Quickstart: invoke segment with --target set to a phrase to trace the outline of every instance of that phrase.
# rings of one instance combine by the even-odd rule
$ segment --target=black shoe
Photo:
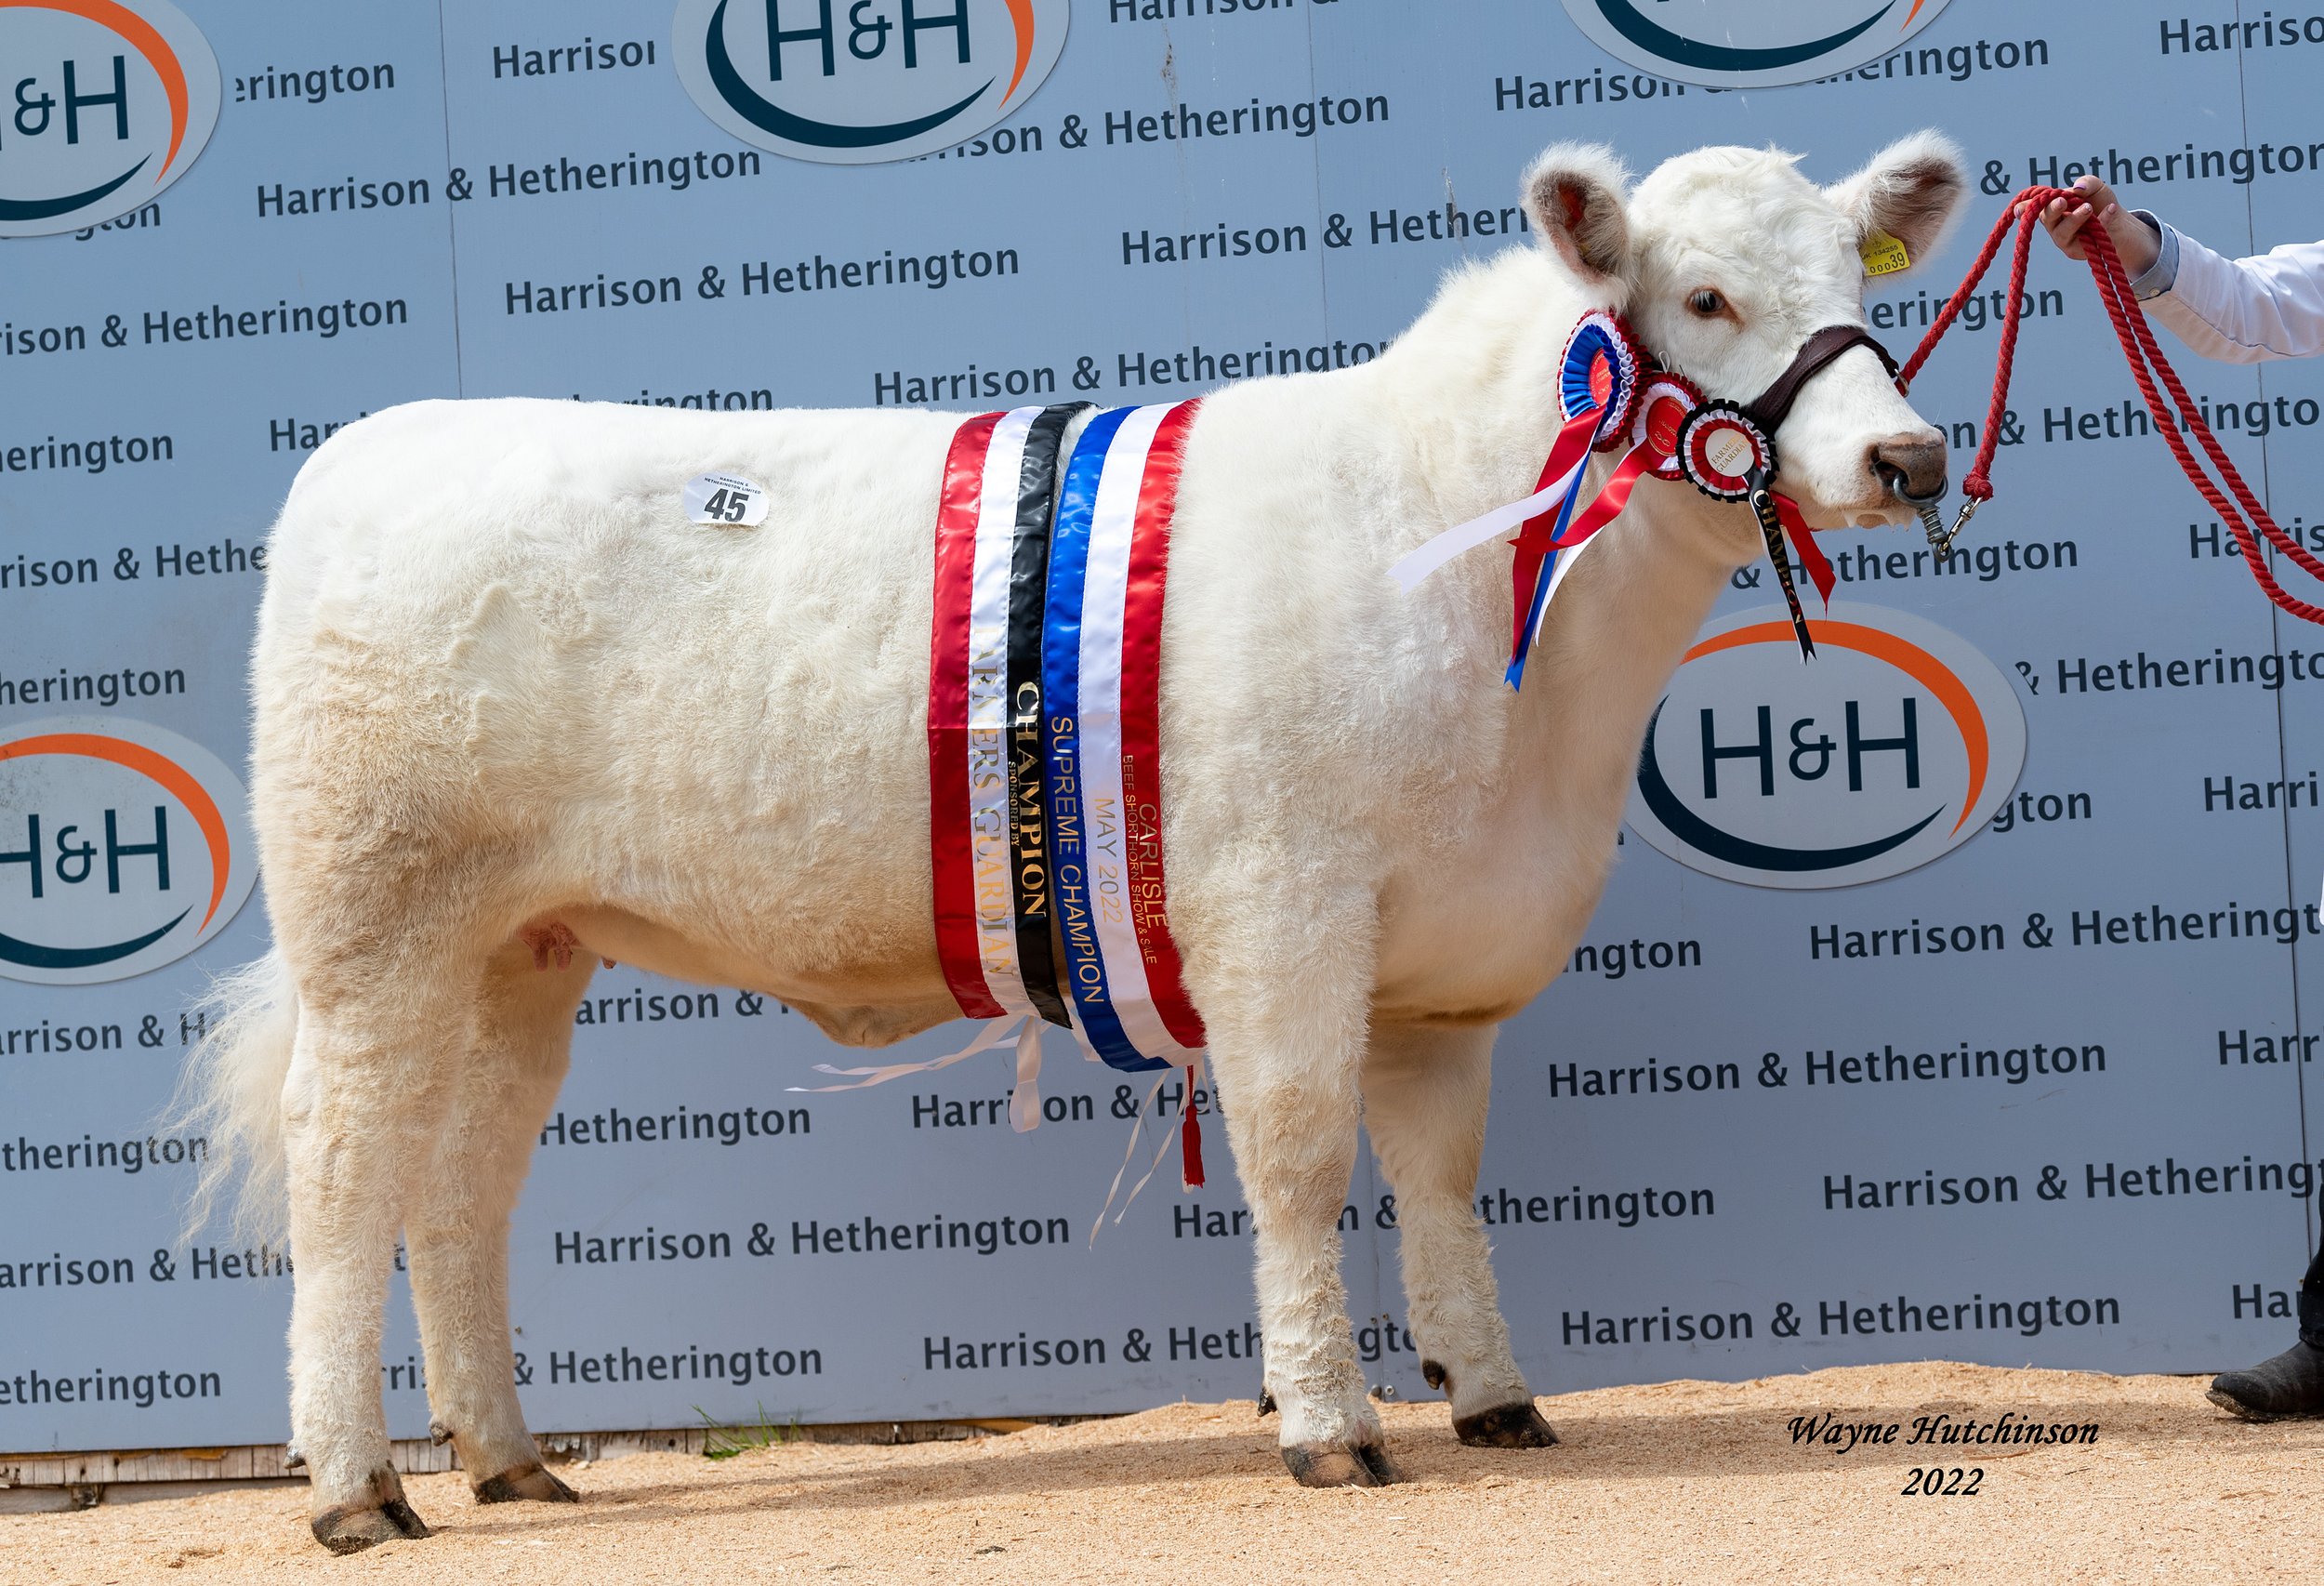
[[[2238,1417],[2254,1421],[2324,1417],[2324,1350],[2303,1341],[2283,1353],[2245,1370],[2226,1373],[2216,1377],[2206,1395],[2212,1403]]]

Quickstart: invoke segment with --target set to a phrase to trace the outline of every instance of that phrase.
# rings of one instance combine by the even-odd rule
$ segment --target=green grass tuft
[[[704,1457],[712,1460],[729,1459],[748,1451],[784,1446],[796,1438],[799,1424],[795,1411],[789,1423],[782,1425],[772,1422],[762,1403],[757,1407],[757,1421],[730,1424],[720,1422],[697,1406],[693,1408],[706,1429]]]

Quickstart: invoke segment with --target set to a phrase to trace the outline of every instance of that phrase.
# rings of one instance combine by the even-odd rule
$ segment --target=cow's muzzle
[[[1948,450],[1943,441],[1925,434],[1898,433],[1874,443],[1867,452],[1868,471],[1882,482],[1895,499],[1913,509],[1934,506],[1948,491]]]

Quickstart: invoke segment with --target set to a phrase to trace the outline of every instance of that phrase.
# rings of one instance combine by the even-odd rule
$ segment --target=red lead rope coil
[[[2324,626],[2324,607],[2291,597],[2277,582],[2245,520],[2308,575],[2324,581],[2324,563],[2285,533],[2257,499],[2211,430],[2158,344],[2104,225],[2093,222],[2080,232],[2093,279],[2150,416],[2186,476],[2234,535],[2238,549],[2259,585],[2276,606],[2304,620]],[[2006,408],[2030,245],[2042,209],[2055,198],[2079,205],[2084,196],[2069,189],[2033,185],[2019,192],[1997,221],[1971,269],[1898,374],[1898,389],[1905,391],[1987,271],[2014,220],[2017,233],[2000,341],[1993,393],[1974,464],[1962,482],[1963,494],[1974,503],[1992,498],[1990,469]],[[2204,471],[2157,390],[2157,377],[2222,480],[2225,492]]]

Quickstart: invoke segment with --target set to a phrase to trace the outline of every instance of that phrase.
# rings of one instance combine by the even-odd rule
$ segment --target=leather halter
[[[1803,343],[1787,368],[1766,390],[1741,409],[1743,413],[1761,428],[1772,443],[1776,430],[1786,418],[1804,383],[1840,355],[1858,345],[1872,350],[1894,379],[1899,367],[1884,347],[1861,325],[1833,324],[1816,331]]]

